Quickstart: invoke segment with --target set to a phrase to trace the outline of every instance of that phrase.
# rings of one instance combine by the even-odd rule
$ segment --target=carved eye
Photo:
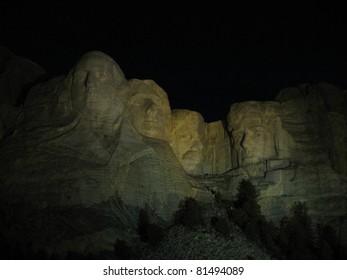
[[[99,79],[106,79],[107,77],[107,73],[105,72],[100,72],[99,75]]]
[[[188,141],[192,139],[192,136],[188,134],[185,134],[181,135],[181,138],[184,140]]]
[[[145,99],[143,102],[144,106],[149,107],[153,105],[154,104],[156,104],[150,99]]]
[[[142,99],[137,99],[133,101],[132,104],[132,105],[137,106],[143,106],[143,102],[144,103]]]
[[[260,131],[256,131],[254,134],[254,135],[256,138],[260,138],[263,134],[264,133]]]
[[[76,81],[84,81],[86,77],[88,74],[88,72],[84,71],[77,71],[79,72],[75,72],[73,76],[73,79]]]
[[[234,133],[233,136],[235,142],[240,142],[243,137],[243,133]]]

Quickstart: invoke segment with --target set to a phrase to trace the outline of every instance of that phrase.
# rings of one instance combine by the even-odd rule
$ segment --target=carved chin
[[[195,151],[188,151],[182,155],[182,159],[184,163],[184,164],[193,169],[199,164],[201,160],[201,156],[199,152]]]
[[[144,121],[143,123],[137,124],[134,125],[136,130],[141,134],[145,136],[153,138],[157,138],[161,139],[163,137],[164,131],[162,127],[160,126],[158,122],[152,121]]]
[[[194,151],[190,150],[186,152],[182,155],[182,159],[185,160],[192,160],[198,158],[199,154],[197,151]]]
[[[167,140],[166,137],[165,132],[162,131],[162,130],[151,128],[153,129],[143,129],[137,130],[141,135],[152,138],[163,140]]]

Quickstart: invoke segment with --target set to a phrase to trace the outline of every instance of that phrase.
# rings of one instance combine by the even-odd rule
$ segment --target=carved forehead
[[[188,123],[193,124],[191,123],[201,125],[204,123],[204,120],[202,116],[198,112],[181,109],[177,109],[172,111],[172,121],[173,125],[177,125],[181,124],[183,125]]]
[[[196,131],[199,135],[199,137],[204,137],[205,133],[204,128],[204,120],[201,114],[197,112],[181,109],[177,109],[172,111],[171,119],[172,121],[172,128],[173,128],[172,132],[175,133],[175,131],[181,131],[192,130]]]
[[[248,102],[238,103],[231,105],[228,115],[228,122],[229,126],[237,125],[242,123],[246,125],[248,124],[261,125],[265,125],[269,123],[275,119],[278,115],[279,111],[279,104],[276,102],[256,102],[250,101],[252,102]]]
[[[98,63],[96,62],[104,63],[117,64],[112,57],[102,52],[98,51],[92,51],[83,55],[80,59],[77,64],[78,66],[81,62],[88,63],[89,61],[92,63]]]
[[[82,56],[73,69],[72,73],[77,72],[82,70],[86,70],[90,71],[101,72],[103,71],[111,73],[115,79],[115,82],[120,83],[125,83],[125,78],[124,74],[117,63],[111,57],[106,54],[102,52],[97,51],[89,52]]]
[[[135,95],[134,95],[130,98],[129,103],[130,105],[141,100],[149,99],[153,100],[156,104],[158,104],[163,107],[161,108],[167,111],[170,111],[170,107],[168,99],[166,92],[153,81],[151,80],[141,80],[133,79],[129,81],[129,83],[130,87],[135,90]]]

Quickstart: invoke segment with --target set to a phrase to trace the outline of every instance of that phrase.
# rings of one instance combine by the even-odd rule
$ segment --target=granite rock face
[[[118,64],[109,56],[101,52],[94,51],[84,54],[67,75],[50,79],[32,86],[25,97],[24,103],[18,106],[19,93],[27,83],[26,77],[15,77],[21,89],[13,91],[8,87],[1,91],[0,162],[0,214],[4,217],[0,223],[0,239],[15,243],[26,239],[37,250],[44,248],[48,254],[66,257],[69,252],[86,254],[112,250],[116,238],[130,241],[138,237],[136,227],[139,211],[146,208],[152,222],[169,226],[181,200],[188,196],[204,202],[211,202],[216,191],[226,198],[234,198],[241,179],[250,179],[260,191],[259,201],[263,212],[268,218],[277,222],[285,215],[294,202],[305,202],[311,216],[315,222],[329,223],[337,227],[342,235],[347,236],[347,136],[346,93],[332,85],[324,83],[313,85],[305,84],[282,90],[274,101],[261,102],[251,101],[231,105],[226,121],[206,123],[200,113],[181,109],[171,110],[168,95],[158,84],[151,80],[126,79]],[[38,67],[29,63],[36,71],[32,71],[31,81],[43,72]],[[6,84],[9,76],[2,76],[1,86]]]
[[[347,118],[346,112],[342,109],[347,105],[346,95],[338,88],[329,84],[322,83],[315,85],[304,84],[294,88],[286,88],[279,93],[275,102],[246,102],[232,105],[228,115],[228,127],[232,137],[234,153],[232,159],[233,169],[230,173],[230,188],[234,190],[240,178],[249,178],[260,189],[260,203],[264,214],[271,219],[278,221],[283,217],[294,202],[306,202],[310,215],[316,223],[330,223],[341,227],[345,222],[347,210],[346,160],[347,128],[346,122]]]
[[[38,79],[46,74],[43,68],[30,60],[17,56],[6,48],[0,46],[0,139],[5,136],[11,133],[16,122],[16,119],[21,110],[21,106],[29,89],[38,81]]]
[[[129,99],[127,117],[139,134],[148,137],[168,141],[171,127],[171,110],[168,98],[166,92],[152,80],[142,80],[134,79],[129,82],[131,87],[136,93]]]
[[[197,112],[186,110],[178,110],[173,111],[171,116],[172,120],[171,143],[170,143],[178,159],[187,173],[193,175],[202,175],[202,165],[204,162],[204,148],[206,135],[205,134],[205,125],[203,117]]]
[[[177,210],[180,200],[188,196],[195,196],[203,191],[197,189],[197,183],[185,173],[167,141],[170,129],[171,113],[166,93],[153,81],[132,80],[128,82],[116,62],[106,54],[99,52],[89,52],[80,59],[67,76],[58,77],[36,85],[30,90],[22,108],[13,133],[1,139],[0,147],[1,169],[0,173],[1,213],[5,218],[2,225],[1,236],[12,243],[25,240],[33,245],[35,250],[43,248],[51,255],[67,256],[70,251],[84,255],[103,251],[112,251],[116,239],[131,239],[136,233],[136,226],[139,209],[146,209],[157,222],[166,223],[171,221],[173,213]]]
[[[231,140],[229,134],[223,121],[217,121],[209,123],[205,124],[206,138],[205,150],[204,152],[205,156],[205,160],[203,166],[203,174],[206,176],[212,175],[213,176],[220,175],[232,169],[232,165],[231,161],[232,155],[232,151]]]
[[[174,151],[176,156],[186,172],[191,175],[196,176],[215,176],[223,173],[231,169],[231,152],[230,139],[222,121],[218,121],[209,123],[205,123],[201,114],[197,112],[180,109],[176,109],[172,111],[172,130],[170,140],[170,144]]]
[[[2,139],[0,152],[1,156],[1,212],[6,217],[1,234],[9,243],[28,242],[34,246],[33,250],[45,249],[47,254],[65,257],[69,251],[84,254],[113,249],[113,239],[124,236],[125,230],[131,226],[131,216],[125,208],[120,207],[114,190],[108,164],[118,143],[120,124],[120,117],[124,111],[125,105],[121,95],[129,89],[123,75],[114,61],[103,53],[91,52],[82,57],[67,77],[59,77],[36,85],[30,90],[23,106],[21,114],[13,134]]]

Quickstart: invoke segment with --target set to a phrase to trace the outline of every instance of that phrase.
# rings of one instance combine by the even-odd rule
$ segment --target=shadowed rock
[[[37,85],[31,89],[26,99],[21,117],[13,134],[3,139],[0,151],[1,157],[1,211],[18,228],[11,230],[4,226],[2,233],[9,242],[23,239],[33,244],[34,251],[43,248],[49,254],[57,254],[63,258],[70,251],[82,254],[95,253],[104,250],[113,251],[113,241],[117,238],[123,238],[126,230],[134,222],[126,209],[120,206],[109,170],[108,164],[118,143],[120,127],[125,106],[126,96],[132,92],[117,64],[108,56],[100,52],[90,52],[83,56],[66,78],[59,77]],[[11,213],[19,207],[27,214],[11,217]],[[35,232],[30,229],[35,224]],[[49,220],[54,216],[55,221]]]
[[[131,242],[137,238],[136,227],[139,210],[146,208],[153,222],[169,226],[181,200],[188,196],[204,202],[212,203],[212,193],[219,192],[225,198],[233,198],[242,179],[250,179],[260,192],[259,202],[265,215],[270,219],[279,221],[295,201],[305,202],[313,221],[335,225],[342,236],[346,236],[347,190],[347,136],[346,93],[331,84],[303,85],[282,90],[274,101],[262,102],[251,101],[231,105],[226,124],[222,121],[206,123],[200,113],[187,110],[171,110],[167,93],[152,80],[127,80],[116,62],[105,53],[93,51],[84,54],[67,75],[35,84],[28,92],[22,105],[17,106],[20,94],[8,86],[1,92],[0,159],[0,213],[3,219],[0,223],[1,242],[30,242],[35,250],[43,249],[50,255],[67,256],[69,252],[85,255],[92,253],[111,252],[115,241],[121,239]],[[0,86],[7,84],[11,75],[5,70]],[[20,78],[17,85],[24,85],[25,79]],[[7,60],[2,60],[0,65],[8,65]],[[28,63],[35,69],[40,73],[41,69]]]
[[[46,73],[42,67],[27,59],[17,56],[6,48],[0,46],[0,139],[12,133],[18,116],[21,111],[21,106],[24,101],[27,94],[31,87],[35,85]]]
[[[177,209],[180,200],[187,196],[195,196],[197,183],[186,175],[166,140],[169,136],[170,126],[170,109],[166,93],[152,81],[131,80],[129,84],[116,62],[104,53],[98,52],[89,52],[82,57],[66,77],[58,77],[37,85],[30,90],[13,134],[3,139],[0,146],[1,166],[0,176],[1,212],[5,218],[1,233],[8,242],[16,242],[24,239],[33,244],[34,250],[44,249],[48,254],[66,257],[69,251],[84,255],[106,251],[113,251],[113,244],[117,239],[130,240],[134,238],[138,211],[145,208],[161,223],[170,223],[173,214]],[[19,206],[25,213],[11,216]],[[35,223],[35,233],[30,227]],[[57,217],[54,221],[50,220],[53,216]]]
[[[260,202],[263,212],[267,217],[276,221],[283,217],[294,202],[300,201],[306,203],[310,214],[314,222],[329,223],[339,227],[347,212],[346,160],[346,113],[341,109],[346,103],[346,95],[339,89],[333,85],[325,84],[310,85],[306,84],[295,88],[288,88],[281,91],[277,98],[278,102],[246,102],[232,105],[228,115],[228,126],[232,137],[234,153],[233,162],[234,169],[230,172],[232,189],[235,189],[242,178],[250,178],[258,187],[260,191]]]

